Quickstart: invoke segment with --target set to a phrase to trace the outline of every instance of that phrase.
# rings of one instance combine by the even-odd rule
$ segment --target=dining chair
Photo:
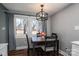
[[[28,49],[27,53],[29,57],[30,53],[30,50],[32,55],[33,53],[32,54],[33,50],[30,46],[30,39],[29,39],[27,34],[26,33],[26,38],[28,47],[27,51]],[[40,53],[38,48],[40,48],[40,46],[35,46],[35,54],[40,55],[42,54]]]
[[[42,49],[45,53],[47,56],[47,52],[52,52],[53,50],[55,56],[55,52],[56,46],[55,42],[57,39],[57,35],[54,33],[53,32],[51,36],[45,36],[45,44],[42,48]],[[49,42],[48,43],[48,41],[49,41]]]
[[[26,33],[26,38],[28,47],[27,51],[28,57],[30,52],[30,47],[28,35]]]
[[[57,41],[58,37],[56,33],[52,33],[51,36],[52,38],[56,38]]]

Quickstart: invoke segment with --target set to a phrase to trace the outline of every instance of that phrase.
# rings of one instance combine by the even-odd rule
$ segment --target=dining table
[[[31,43],[32,41],[33,49],[33,55],[35,55],[35,47],[38,46],[44,46],[45,45],[44,42],[45,44],[45,38],[34,36],[32,36]],[[59,55],[59,40],[56,39],[58,38],[51,38],[54,40],[52,41],[51,39],[46,40],[48,42],[49,42],[50,45],[51,40],[52,42],[53,43],[55,44],[55,48],[56,52],[55,51],[56,55]]]

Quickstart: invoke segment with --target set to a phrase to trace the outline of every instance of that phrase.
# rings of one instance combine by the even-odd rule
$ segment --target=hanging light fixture
[[[48,18],[48,13],[46,13],[43,9],[44,5],[40,5],[41,7],[41,11],[37,13],[36,14],[36,20],[43,21],[47,20]]]

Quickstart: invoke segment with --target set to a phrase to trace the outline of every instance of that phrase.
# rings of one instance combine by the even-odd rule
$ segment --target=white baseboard
[[[59,53],[65,56],[69,56],[67,53],[61,50],[59,50]]]
[[[20,46],[15,48],[17,49],[15,50],[27,49],[29,47],[25,46]]]

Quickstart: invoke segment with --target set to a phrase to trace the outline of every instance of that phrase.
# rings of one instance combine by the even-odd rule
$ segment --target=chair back
[[[53,46],[55,49],[55,39],[50,36],[45,36],[45,41],[44,50],[47,51],[49,49],[47,48],[52,48],[51,51],[53,51]]]
[[[45,36],[45,46],[48,47],[52,47],[54,44],[54,40],[55,42],[56,38],[52,38],[51,36],[47,36],[46,38]]]
[[[44,47],[41,48],[46,52],[49,51],[54,51],[54,55],[56,52],[55,52],[57,48],[56,45],[57,45],[56,41],[57,43],[57,34],[56,33],[52,33],[52,35],[50,36],[45,36],[45,40]]]
[[[51,36],[51,37],[56,39],[56,41],[58,37],[56,33],[52,33]]]
[[[26,37],[28,48],[29,49],[30,48],[29,41],[28,35],[26,33]]]
[[[41,37],[39,32],[38,34],[37,32],[37,37]]]

